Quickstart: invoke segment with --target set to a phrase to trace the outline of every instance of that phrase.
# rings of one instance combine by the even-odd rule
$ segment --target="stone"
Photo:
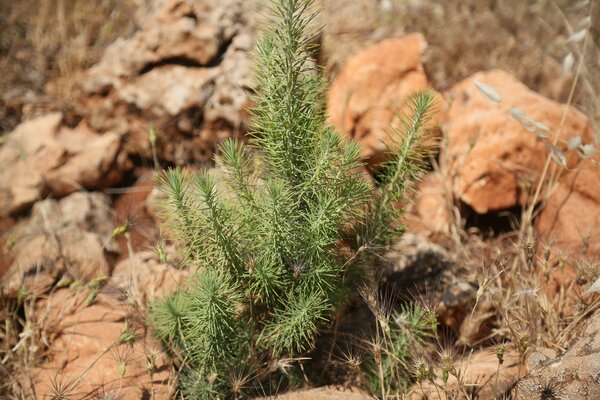
[[[142,19],[141,26],[131,37],[118,39],[107,48],[101,60],[87,71],[77,86],[78,107],[76,111],[94,128],[101,131],[111,130],[124,134],[126,152],[148,159],[153,159],[153,148],[149,134],[156,134],[156,154],[160,160],[181,164],[194,161],[207,163],[211,161],[215,147],[224,138],[245,132],[247,115],[244,110],[249,100],[249,88],[253,87],[250,59],[250,54],[254,41],[254,33],[250,26],[253,14],[249,11],[252,3],[239,0],[209,0],[200,2],[187,0],[168,0],[155,5]]]
[[[6,139],[0,148],[0,165],[5,166],[0,172],[0,215],[7,215],[25,211],[37,200],[50,194],[58,197],[67,195],[83,188],[90,189],[99,189],[107,187],[119,181],[128,168],[128,164],[121,150],[121,138],[117,135],[109,132],[102,135],[96,134],[83,123],[72,129],[62,126],[62,113],[51,113],[23,123],[10,133],[6,135]]]
[[[323,0],[323,5],[319,23],[323,27],[321,40],[323,45],[320,56],[327,68],[328,72],[338,73],[340,66],[344,64],[346,60],[366,47],[382,39],[382,35],[371,34],[378,22],[379,12],[379,4],[369,0],[357,0],[350,2],[339,0]]]
[[[125,188],[123,192],[115,199],[113,207],[114,213],[113,220],[115,226],[127,226],[127,231],[128,235],[120,235],[115,238],[122,256],[126,259],[129,255],[129,245],[134,252],[144,250],[155,245],[158,239],[159,231],[155,218],[148,209],[147,202],[149,196],[155,188],[155,172],[141,168],[135,171],[138,178],[132,186]]]
[[[436,310],[440,324],[451,328],[454,332],[459,333],[458,338],[458,342],[463,342],[466,344],[472,344],[471,335],[465,335],[465,326],[476,325],[475,315],[471,313],[476,302],[476,298],[478,287],[472,282],[456,279],[454,279],[442,289],[440,299],[438,304]],[[477,325],[475,331],[479,332],[479,326]]]
[[[586,117],[574,108],[565,106],[533,92],[506,72],[499,70],[476,73],[453,87],[447,95],[449,106],[445,131],[448,144],[445,154],[448,164],[448,174],[455,196],[480,214],[523,206],[539,178],[548,153],[542,139],[526,129],[507,112],[512,107],[519,108],[532,119],[547,126],[554,135],[558,131],[562,117],[567,112],[558,147],[566,153],[568,167],[573,169],[579,162],[579,157],[571,152],[566,152],[566,141],[575,136],[580,136],[584,143],[591,143],[592,129]],[[475,86],[475,82],[481,82],[496,88],[504,98],[501,104],[494,104],[485,99]]]
[[[474,276],[470,273],[469,268],[461,259],[424,233],[406,232],[385,257],[388,262],[382,274],[384,282],[392,284],[395,292],[404,300],[415,298],[433,307],[436,313],[439,325],[452,332],[459,344],[465,346],[472,346],[484,337],[490,334],[489,326],[495,315],[495,309],[491,302],[483,300],[477,303],[477,308],[473,309],[476,303],[479,286]],[[450,241],[449,246],[454,245]]]
[[[536,221],[539,243],[551,245],[552,250],[562,253],[562,257],[568,260],[584,259],[589,258],[593,259],[600,256],[600,188],[598,184],[600,180],[600,170],[596,160],[586,159],[579,163],[578,168],[566,172],[560,179],[555,190],[544,204]]]
[[[322,387],[324,388],[307,389],[294,391],[277,396],[278,399],[285,400],[368,400],[373,398],[370,396],[366,393],[357,389],[352,388],[346,389],[339,389],[331,387]]]
[[[347,60],[332,85],[327,98],[327,108],[331,123],[350,137],[363,145],[364,149],[363,155],[371,165],[377,165],[383,160],[386,149],[386,143],[390,145],[390,126],[398,125],[397,116],[403,109],[404,101],[416,91],[427,89],[429,85],[422,63],[422,55],[427,46],[422,34],[411,34],[399,39],[387,39],[367,48]]]
[[[4,275],[9,269],[13,261],[11,256],[9,254],[11,250],[15,243],[15,237],[10,234],[15,224],[15,220],[11,218],[0,218],[0,282]]]
[[[455,262],[449,252],[440,245],[432,242],[425,236],[413,233],[406,233],[402,237],[385,256],[388,263],[383,275],[391,283],[397,285],[399,289],[412,289],[418,284],[420,291],[426,293],[436,291],[451,279],[455,269]]]
[[[32,209],[31,216],[18,222],[8,234],[12,243],[8,255],[13,260],[2,281],[2,291],[5,296],[16,296],[21,287],[33,293],[43,293],[56,281],[62,277],[74,279],[89,280],[99,276],[107,276],[111,273],[107,253],[119,251],[111,239],[112,229],[110,205],[108,197],[101,193],[76,192],[60,200],[48,199],[36,203]]]
[[[78,289],[61,289],[51,294],[47,299],[39,302],[36,309],[36,320],[44,322],[43,328],[49,344],[44,362],[32,371],[32,382],[35,395],[27,398],[51,398],[52,381],[60,381],[65,386],[70,384],[70,394],[78,398],[171,399],[176,389],[176,381],[169,359],[158,342],[152,339],[151,332],[143,324],[143,316],[131,306],[104,292],[100,292],[90,305],[88,289]]]
[[[558,354],[556,350],[548,348],[543,348],[532,352],[528,354],[525,361],[528,370],[531,371],[548,363],[549,360],[556,358]]]
[[[180,270],[159,259],[155,252],[151,251],[141,251],[132,255],[116,264],[109,282],[114,287],[118,288],[129,295],[129,297],[136,299],[140,304],[147,304],[154,299],[163,297],[167,294],[172,292],[184,283],[186,279],[190,274],[189,270]],[[174,251],[168,251],[167,255],[172,258]]]
[[[454,367],[461,380],[460,385],[455,375],[450,374],[447,384],[438,376],[435,381],[440,390],[430,382],[423,382],[419,385],[414,385],[406,399],[413,400],[440,399],[440,400],[464,398],[465,390],[476,398],[485,399],[502,398],[502,395],[510,390],[518,379],[520,371],[518,353],[510,348],[505,351],[503,363],[500,365],[494,348],[480,350],[464,355],[454,363]]]
[[[517,400],[537,398],[562,398],[572,400],[579,400],[600,398],[600,315],[597,311],[589,320],[586,327],[580,331],[578,338],[568,350],[558,357],[548,359],[519,381],[512,392],[512,398]]]
[[[415,196],[414,203],[407,205],[405,217],[407,227],[410,232],[425,235],[432,235],[438,233],[448,233],[452,222],[452,212],[453,202],[451,189],[446,187],[443,176],[437,173],[429,173],[420,181],[416,185]]]
[[[161,220],[161,213],[164,208],[163,204],[167,197],[166,193],[157,187],[153,187],[152,189],[146,198],[145,204],[145,208],[148,213],[153,219],[157,220]]]

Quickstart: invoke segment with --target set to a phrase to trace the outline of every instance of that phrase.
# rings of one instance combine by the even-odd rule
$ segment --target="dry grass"
[[[136,7],[135,0],[21,0],[0,2],[0,94],[0,133],[8,131],[18,123],[22,117],[34,114],[37,109],[67,109],[77,74],[97,61],[108,44],[134,28],[132,21]]]

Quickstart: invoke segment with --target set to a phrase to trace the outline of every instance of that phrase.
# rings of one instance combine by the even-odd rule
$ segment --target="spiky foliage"
[[[359,144],[347,141],[327,124],[323,106],[324,83],[311,59],[314,49],[309,43],[311,33],[309,27],[315,16],[312,0],[274,0],[271,7],[273,22],[257,46],[256,55],[258,90],[256,94],[250,146],[231,140],[224,141],[218,150],[219,177],[210,172],[188,174],[179,169],[167,170],[163,179],[172,231],[185,247],[186,262],[196,271],[192,280],[170,297],[156,303],[151,314],[158,335],[178,351],[188,370],[181,384],[190,398],[219,397],[238,391],[228,387],[234,373],[255,370],[257,379],[266,378],[275,360],[296,357],[310,350],[319,331],[330,324],[334,310],[349,300],[350,289],[360,282],[356,278],[367,273],[364,255],[384,251],[383,245],[390,240],[399,211],[394,205],[406,192],[408,178],[414,177],[422,162],[422,155],[417,149],[423,135],[423,127],[433,105],[433,96],[427,92],[415,95],[408,102],[410,111],[402,129],[393,133],[397,139],[389,150],[390,156],[382,171],[382,188],[374,188],[363,174]]]

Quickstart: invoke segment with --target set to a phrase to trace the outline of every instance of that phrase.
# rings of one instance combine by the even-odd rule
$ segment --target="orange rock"
[[[431,173],[426,176],[417,184],[415,201],[406,217],[406,222],[408,227],[411,232],[418,232],[424,234],[447,232],[451,221],[451,211],[449,208],[452,204],[451,194],[444,187],[443,177],[438,174]]]
[[[366,393],[357,389],[339,389],[328,387],[320,388],[294,391],[276,397],[282,400],[369,400],[373,398]]]
[[[454,368],[460,377],[461,383],[451,374],[446,384],[438,376],[436,380],[437,388],[429,382],[423,382],[421,386],[414,385],[406,399],[412,400],[437,399],[463,399],[465,389],[470,389],[473,393],[477,393],[477,398],[486,399],[498,398],[512,387],[519,378],[519,357],[517,352],[509,349],[505,351],[503,363],[499,366],[499,361],[493,347],[465,355],[459,360],[454,363]]]
[[[446,131],[448,146],[446,155],[449,167],[449,173],[455,195],[480,214],[506,209],[525,204],[527,197],[527,187],[531,188],[538,180],[549,152],[540,138],[525,128],[507,112],[512,107],[517,107],[534,120],[547,126],[554,135],[558,130],[563,114],[567,112],[558,147],[566,152],[566,141],[573,136],[580,136],[586,144],[592,139],[592,129],[586,117],[576,110],[547,99],[533,92],[503,70],[478,73],[456,85],[448,94],[449,107]],[[492,104],[479,93],[473,82],[485,83],[497,89],[504,96],[501,104]],[[574,168],[580,160],[575,153],[567,153],[568,168]]]
[[[546,242],[556,249],[560,249],[567,258],[591,257],[600,255],[600,166],[594,161],[589,159],[581,162],[575,170],[569,171],[561,178],[557,188],[544,205],[537,220],[536,226],[539,234],[539,242]]]
[[[72,290],[64,289],[53,293],[48,299],[38,303],[37,314],[38,320],[46,321],[45,327],[48,337],[47,361],[33,371],[33,387],[36,393],[27,398],[51,398],[52,381],[59,381],[71,385],[70,394],[75,398],[94,398],[104,393],[111,398],[134,399],[150,398],[159,399],[170,399],[174,388],[174,380],[168,360],[159,343],[153,341],[141,323],[143,317],[129,305],[101,292],[90,306],[86,306],[88,294],[86,289],[76,293]],[[119,338],[127,328],[136,335],[131,342],[125,343]],[[148,360],[153,366],[153,370],[149,369]]]
[[[412,34],[400,39],[387,39],[364,50],[348,60],[332,85],[328,95],[328,112],[333,125],[364,145],[364,155],[371,165],[377,165],[382,159],[386,148],[385,143],[389,143],[388,133],[390,125],[397,124],[396,117],[407,97],[416,91],[428,88],[429,84],[423,68],[422,55],[427,46],[422,34]]]

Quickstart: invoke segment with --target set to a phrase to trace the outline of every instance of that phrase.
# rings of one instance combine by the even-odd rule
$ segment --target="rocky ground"
[[[320,62],[331,81],[326,104],[333,125],[363,145],[368,168],[382,158],[390,126],[396,126],[403,101],[415,90],[430,88],[438,90],[438,115],[429,123],[440,147],[407,208],[408,233],[392,250],[384,278],[403,291],[421,287],[435,305],[442,328],[455,349],[454,368],[460,372],[446,383],[447,392],[440,394],[433,383],[415,385],[408,398],[548,398],[583,399],[600,398],[599,296],[588,290],[600,273],[600,158],[595,150],[599,132],[597,24],[589,25],[586,18],[600,16],[600,8],[574,2],[496,2],[492,1],[420,2],[323,0]],[[144,322],[149,302],[185,280],[188,272],[178,268],[176,248],[163,237],[156,172],[165,166],[184,165],[190,168],[211,167],[215,147],[224,138],[245,136],[253,86],[251,56],[260,14],[253,0],[157,0],[122,3],[107,14],[116,25],[77,71],[67,70],[68,96],[56,88],[66,77],[46,66],[25,65],[21,76],[13,71],[40,48],[13,47],[23,31],[19,6],[0,5],[6,26],[0,42],[2,93],[0,119],[0,313],[5,323],[0,329],[0,398],[46,398],[68,389],[74,398],[94,398],[115,393],[123,399],[174,399],[178,361],[167,356]],[[307,388],[282,396],[288,399],[370,399],[350,382],[344,387]],[[499,91],[503,100],[492,101],[476,86],[482,82]],[[572,37],[579,28],[589,32],[583,42]],[[109,29],[99,23],[96,36]],[[569,66],[568,53],[574,54],[576,62]],[[46,27],[37,17],[28,22]],[[51,51],[52,62],[63,58]]]

